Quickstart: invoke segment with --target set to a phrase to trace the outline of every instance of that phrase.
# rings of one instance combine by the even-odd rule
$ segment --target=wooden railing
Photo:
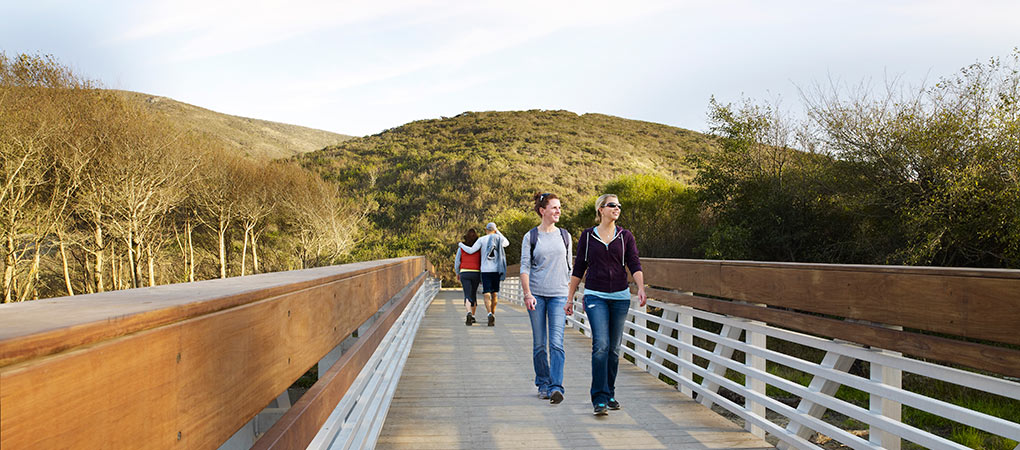
[[[779,447],[818,448],[807,438],[817,431],[853,449],[900,448],[902,438],[928,448],[968,448],[950,440],[902,422],[901,413],[904,405],[1014,441],[1020,441],[1020,424],[902,388],[904,372],[934,383],[942,382],[1020,402],[1020,332],[1020,270],[995,270],[660,259],[643,260],[650,311],[633,304],[622,349],[641,367],[709,406],[718,405],[744,420],[748,429],[758,435],[770,434],[780,440]],[[828,409],[860,422],[870,431],[866,439],[821,419]],[[857,405],[834,396],[841,385],[867,393],[867,405]],[[568,321],[590,335],[583,307],[578,304]],[[794,399],[793,406],[766,395],[766,385],[781,389]],[[850,373],[855,361],[867,369],[868,377]],[[796,372],[811,379],[805,387],[789,377]],[[722,394],[723,387],[739,398]],[[513,292],[512,279],[505,286]]]
[[[390,303],[403,306],[423,282],[430,263],[420,256],[337,266],[4,305],[0,305],[0,447],[5,449],[70,448],[216,448],[221,444],[398,293],[407,297]],[[324,421],[373,351],[371,336],[361,336],[360,350],[348,352],[333,369],[331,383],[304,405],[308,414],[291,414],[291,427],[282,427],[273,442],[292,444],[311,441],[322,422],[315,411]],[[386,319],[377,326],[385,334]]]

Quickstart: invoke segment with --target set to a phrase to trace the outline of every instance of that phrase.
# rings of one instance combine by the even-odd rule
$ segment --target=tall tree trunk
[[[195,281],[195,262],[194,249],[192,237],[193,227],[190,221],[187,224],[187,243],[189,255],[188,259],[189,259],[188,269],[189,271],[188,275],[190,283]]]
[[[111,241],[111,254],[109,260],[111,274],[110,279],[111,286],[111,290],[117,290],[117,268],[116,264],[117,262],[116,255],[113,249],[112,250],[113,244]]]
[[[39,244],[37,241],[34,251],[33,262],[30,268],[25,285],[17,299],[17,301],[22,302],[27,301],[30,296],[36,299],[39,297],[36,289],[41,261],[41,252],[39,248]]]
[[[240,276],[245,276],[247,253],[249,231],[247,227],[245,227],[244,234],[244,241],[242,251],[242,262],[241,267]]]
[[[65,243],[63,237],[58,232],[58,239],[63,271],[64,279],[68,296],[75,296],[73,289],[71,281],[67,255],[66,254],[66,248]]]
[[[221,220],[219,226],[218,234],[219,242],[220,273],[221,278],[225,279],[227,277],[226,264],[226,257],[225,236],[227,229],[227,224]]]
[[[121,289],[121,277],[120,258],[115,249],[115,243],[111,242],[110,248],[111,256],[111,282],[113,291]]]
[[[126,241],[127,247],[128,268],[130,273],[130,287],[134,288],[138,287],[138,278],[137,276],[134,243],[134,229],[129,228]]]
[[[41,264],[41,252],[39,249],[39,243],[37,243],[36,248],[36,252],[33,265],[33,283],[31,291],[32,291],[34,301],[39,299],[38,287],[41,283],[41,272],[40,268]]]
[[[252,238],[252,252],[254,271],[253,273],[261,273],[257,251],[257,242],[259,233],[253,233]]]
[[[149,286],[156,286],[156,282],[154,272],[154,257],[152,248],[150,243],[147,247],[148,266]]]
[[[97,249],[95,253],[96,259],[94,272],[96,281],[96,292],[104,292],[104,278],[103,274],[104,246],[102,228],[100,224],[100,216],[97,212],[95,219],[96,220],[95,235],[96,247]]]
[[[83,284],[85,287],[87,293],[96,293],[96,278],[94,270],[94,266],[90,265],[90,261],[89,258],[90,252],[86,250],[83,254],[84,258],[83,269]]]
[[[15,291],[15,278],[16,272],[15,247],[13,229],[6,235],[6,248],[5,265],[3,283],[3,290],[4,288],[3,299],[4,303],[10,303],[14,301]]]

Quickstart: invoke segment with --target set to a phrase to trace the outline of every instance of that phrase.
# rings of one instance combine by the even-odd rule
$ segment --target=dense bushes
[[[798,122],[769,107],[746,102],[737,106],[711,103],[712,132],[721,138],[719,150],[697,157],[697,183],[708,218],[703,248],[709,257],[789,261],[988,267],[1020,267],[1020,114],[1019,52],[1004,62],[998,59],[973,65],[931,87],[912,91],[893,86],[879,96],[863,88],[846,91],[833,90],[814,93],[805,102],[806,117]]]

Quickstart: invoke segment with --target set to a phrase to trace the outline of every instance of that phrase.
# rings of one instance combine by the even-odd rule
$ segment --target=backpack
[[[533,264],[534,259],[534,252],[538,237],[538,227],[535,227],[528,231],[530,246],[530,256]],[[568,268],[570,268],[570,236],[566,229],[562,228],[559,228],[564,245],[567,252],[566,256]]]

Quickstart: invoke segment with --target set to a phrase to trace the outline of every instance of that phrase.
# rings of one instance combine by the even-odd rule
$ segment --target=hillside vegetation
[[[298,151],[294,144],[313,135],[281,140],[287,126],[258,121],[259,130],[276,130],[276,137],[238,125],[242,120],[174,102],[160,101],[178,112],[160,112],[129,94],[96,88],[96,82],[81,78],[51,57],[21,54],[10,57],[0,54],[0,304],[39,298],[181,282],[336,263],[352,243],[363,215],[327,182],[291,161],[248,157],[233,144],[243,143],[241,150],[276,139],[276,148]]]
[[[427,254],[450,280],[454,246],[469,227],[479,229],[488,221],[495,220],[514,244],[509,253],[516,260],[520,236],[539,221],[530,210],[534,192],[553,192],[560,196],[567,212],[596,196],[598,188],[621,176],[641,174],[676,180],[690,180],[694,173],[687,159],[714,147],[714,138],[695,132],[674,127],[597,114],[578,115],[567,111],[532,110],[516,112],[466,112],[455,117],[413,122],[372,136],[350,140],[333,147],[300,156],[300,161],[354,196],[361,196],[370,209],[368,231],[352,256],[356,259],[369,259],[397,254]]]
[[[351,136],[300,126],[236,116],[220,113],[164,97],[128,91],[116,91],[126,101],[161,116],[181,129],[193,131],[209,139],[217,141],[225,148],[235,150],[244,156],[262,159],[278,159],[316,150],[351,139]]]

